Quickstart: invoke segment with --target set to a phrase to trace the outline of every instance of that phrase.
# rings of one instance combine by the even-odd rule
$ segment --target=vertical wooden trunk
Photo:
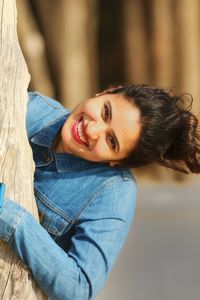
[[[37,215],[37,210],[33,196],[33,174],[34,166],[31,151],[28,143],[26,131],[25,122],[27,99],[27,87],[29,80],[29,74],[19,46],[16,30],[16,8],[14,0],[0,0],[0,71],[0,181],[4,182],[7,187],[6,196],[22,205],[32,213]],[[22,300],[47,299],[35,284],[29,271],[9,248],[5,243],[0,242],[0,298],[5,300],[14,299]]]
[[[153,0],[152,3],[152,51],[154,70],[154,82],[155,84],[164,88],[170,88],[174,86],[175,80],[174,65],[175,61],[174,52],[174,35],[173,12],[173,8],[172,4],[173,4],[171,0]]]
[[[200,36],[199,32],[200,22],[200,4],[199,0],[180,0],[176,2],[176,18],[177,22],[176,26],[177,38],[177,44],[179,60],[180,64],[177,68],[177,73],[180,77],[179,84],[180,90],[191,93],[194,99],[193,108],[194,112],[200,114],[200,100],[199,102],[200,94]]]
[[[148,70],[149,50],[146,32],[145,28],[144,11],[143,2],[140,0],[131,1],[133,0],[128,0],[123,2],[124,10],[123,8],[124,31],[125,57],[124,59],[126,64],[125,75],[127,82],[131,82],[136,84],[147,83],[149,82]]]

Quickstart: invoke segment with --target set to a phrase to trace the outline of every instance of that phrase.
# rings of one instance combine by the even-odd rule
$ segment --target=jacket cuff
[[[22,221],[25,216],[28,212],[21,206],[13,201],[10,200],[6,198],[5,197],[4,201],[1,214],[0,215],[0,239],[5,241],[9,243],[10,240],[15,231]]]

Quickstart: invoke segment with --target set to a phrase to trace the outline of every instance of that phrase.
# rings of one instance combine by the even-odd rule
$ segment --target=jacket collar
[[[81,170],[82,169],[90,167],[97,167],[98,165],[102,167],[103,164],[102,163],[92,162],[79,157],[73,155],[68,153],[54,153],[56,166],[58,172],[61,173],[69,171]]]
[[[66,113],[66,114],[60,116],[60,117],[55,119],[49,123],[44,127],[41,129],[30,139],[32,143],[50,148],[51,148],[52,145],[55,137],[56,135],[61,129],[63,125],[67,119],[69,117],[70,113]]]

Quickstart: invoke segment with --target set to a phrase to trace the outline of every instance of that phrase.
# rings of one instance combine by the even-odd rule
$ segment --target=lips
[[[83,144],[88,147],[89,144],[88,141],[85,130],[84,121],[83,123],[83,118],[81,115],[81,118],[79,120],[75,121],[72,127],[72,134],[74,138],[78,143]]]

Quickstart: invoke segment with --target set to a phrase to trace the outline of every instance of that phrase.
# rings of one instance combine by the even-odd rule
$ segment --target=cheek
[[[88,119],[94,119],[94,120],[98,119],[101,115],[101,106],[94,100],[90,100],[92,101],[89,101],[84,105],[83,110],[84,114],[90,118]]]
[[[71,124],[73,124],[73,119],[72,122],[67,123],[66,121],[61,130],[61,139],[63,144],[64,142],[64,144],[69,146],[71,142],[73,145],[73,142],[74,144],[72,135],[71,130]]]
[[[71,132],[70,126],[71,122],[70,124],[66,122],[65,122],[61,130],[61,137],[63,141],[67,142],[72,138],[71,135],[72,135]]]
[[[107,142],[102,141],[98,141],[92,150],[92,155],[96,157],[97,158],[103,159],[109,157],[110,155],[110,150],[106,143]]]

